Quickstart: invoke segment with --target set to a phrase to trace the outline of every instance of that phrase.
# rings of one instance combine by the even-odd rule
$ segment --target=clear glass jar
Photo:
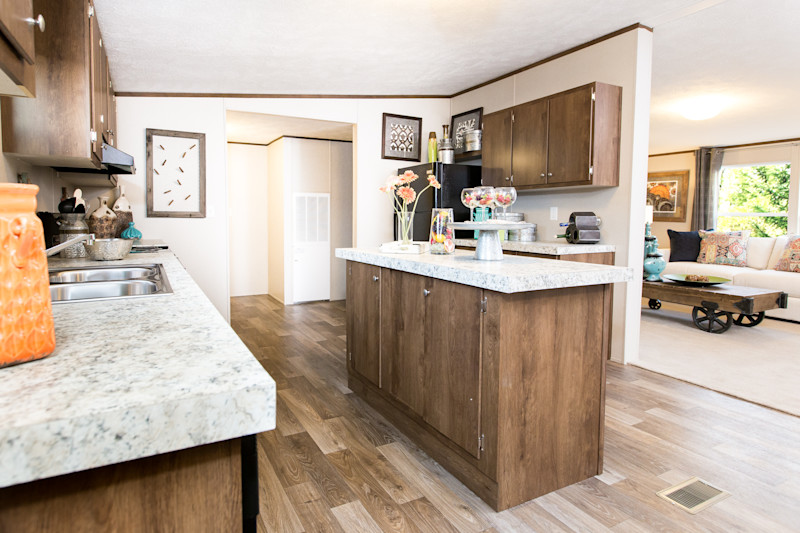
[[[432,215],[430,235],[430,250],[431,254],[443,255],[455,253],[454,231],[450,224],[453,222],[453,208],[433,208]]]

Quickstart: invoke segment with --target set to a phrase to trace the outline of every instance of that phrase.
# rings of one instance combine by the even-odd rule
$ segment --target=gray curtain
[[[695,152],[696,162],[695,181],[694,204],[691,223],[692,231],[715,228],[717,219],[718,194],[719,190],[719,176],[722,163],[723,149],[711,147],[701,147]]]

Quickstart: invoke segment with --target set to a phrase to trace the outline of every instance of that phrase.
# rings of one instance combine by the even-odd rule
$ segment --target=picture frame
[[[421,136],[422,128],[422,118],[399,115],[387,113],[383,113],[382,144],[382,159],[388,159],[408,161],[420,161],[422,140]]]
[[[477,129],[482,129],[482,119],[483,109],[482,107],[452,116],[451,119],[450,135],[453,140],[454,154],[457,156],[467,152],[464,140],[464,133]]]
[[[146,133],[146,203],[147,217],[206,218],[206,161],[205,134],[147,128]]]
[[[648,173],[647,186],[647,194],[646,205],[653,205],[653,221],[658,222],[685,222],[687,217],[689,170],[654,172]]]

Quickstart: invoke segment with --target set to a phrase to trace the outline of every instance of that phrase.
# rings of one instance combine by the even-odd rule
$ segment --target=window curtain
[[[723,150],[715,147],[701,147],[695,152],[696,164],[694,202],[691,225],[692,231],[715,228],[717,220],[717,214],[720,170],[722,165]]]

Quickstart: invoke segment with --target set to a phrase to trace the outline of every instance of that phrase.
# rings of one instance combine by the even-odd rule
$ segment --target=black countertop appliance
[[[419,176],[419,179],[411,183],[412,188],[418,193],[427,186],[427,171],[432,170],[441,185],[441,189],[429,188],[419,199],[414,217],[413,230],[413,241],[428,241],[433,208],[452,208],[455,221],[460,222],[469,220],[470,210],[461,203],[461,191],[465,188],[481,186],[481,167],[477,166],[436,162],[405,167],[398,169],[398,175],[409,169]],[[473,238],[474,232],[460,230],[455,232],[456,238]],[[394,239],[398,240],[396,220],[394,226]]]

